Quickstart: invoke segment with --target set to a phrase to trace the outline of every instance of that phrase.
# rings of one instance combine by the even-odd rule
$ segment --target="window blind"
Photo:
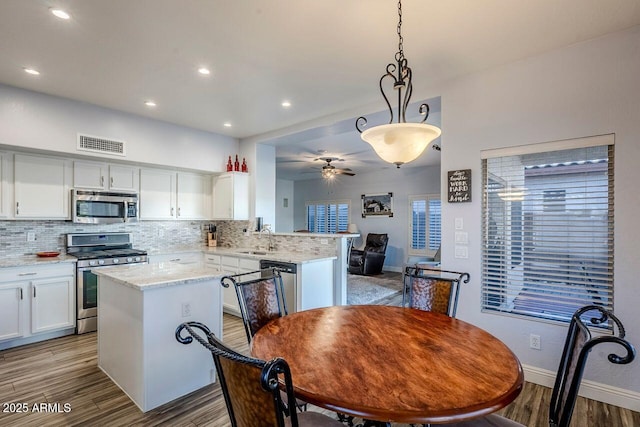
[[[347,231],[349,222],[349,201],[337,201],[333,202],[306,202],[307,222],[307,230],[319,233],[336,233],[342,231]]]
[[[441,203],[439,195],[419,195],[419,196],[409,196],[409,206],[411,214],[409,227],[410,239],[409,255],[434,255],[440,246],[441,236]]]
[[[537,152],[528,145],[520,154],[511,152],[501,156],[483,156],[482,165],[483,193],[482,302],[483,310],[505,312],[517,315],[566,322],[577,309],[588,304],[595,304],[613,310],[613,253],[614,203],[613,194],[614,147],[612,138],[604,145],[594,145],[592,139],[583,147]],[[562,148],[580,146],[579,140],[575,143],[564,141]],[[551,148],[542,143],[539,148]]]

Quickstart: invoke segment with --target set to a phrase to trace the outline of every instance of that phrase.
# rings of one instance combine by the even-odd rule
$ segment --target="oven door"
[[[98,283],[98,276],[91,271],[97,269],[116,267],[120,265],[111,265],[109,266],[102,266],[80,267],[77,270],[77,333],[80,334],[97,330]],[[145,264],[143,263],[132,263],[125,265]]]

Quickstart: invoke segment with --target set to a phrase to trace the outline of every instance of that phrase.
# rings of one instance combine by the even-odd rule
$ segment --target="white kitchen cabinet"
[[[73,276],[64,276],[50,279],[34,280],[31,283],[31,331],[33,334],[43,332],[67,328],[75,326],[75,283]]]
[[[49,157],[19,154],[15,154],[14,161],[14,183],[15,205],[14,218],[19,219],[69,219],[70,198],[69,183],[71,176],[71,162],[64,159]]]
[[[10,207],[11,202],[9,198],[10,181],[9,164],[9,154],[0,152],[0,218],[6,218],[10,216]]]
[[[237,316],[241,316],[239,306],[235,289],[231,283],[226,289],[224,286],[222,290],[223,294],[223,308],[224,312]],[[220,261],[220,270],[225,276],[238,274],[238,266],[239,258],[230,256],[221,256]]]
[[[249,219],[249,174],[245,173],[230,172],[214,177],[213,182],[213,219],[221,219],[244,220]]]
[[[0,284],[0,341],[23,337],[24,323],[23,319],[24,293],[24,282],[15,282],[17,283]]]
[[[164,220],[176,218],[176,173],[172,171],[157,169],[146,169],[142,168],[140,172],[140,219],[147,220]]]
[[[210,215],[210,199],[211,187],[209,175],[196,174],[157,169],[141,169],[140,176],[140,218],[147,220],[182,219],[186,220],[201,219],[208,219]]]
[[[134,192],[138,191],[139,187],[139,168],[130,166],[108,164],[99,162],[79,161],[74,161],[73,168],[73,184],[75,188],[117,191]]]
[[[0,268],[0,350],[11,347],[63,335],[75,333],[75,263],[52,263],[50,264]]]
[[[206,219],[210,218],[210,208],[211,200],[209,195],[211,194],[211,181],[210,176],[201,174],[183,173],[181,172],[177,174],[177,219]]]
[[[220,269],[224,275],[233,275],[247,273],[259,270],[259,261],[254,259],[248,259],[229,256],[220,256]],[[232,284],[227,288],[223,288],[223,308],[225,312],[238,316],[241,315],[235,289]],[[243,281],[259,278],[260,274],[256,273],[254,274],[248,274],[238,277],[238,280]]]

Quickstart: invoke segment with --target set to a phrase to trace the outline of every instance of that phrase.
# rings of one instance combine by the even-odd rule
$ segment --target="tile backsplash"
[[[218,246],[260,249],[267,249],[269,240],[267,233],[245,233],[245,229],[251,225],[250,221],[141,221],[135,224],[86,225],[57,220],[21,221],[0,221],[0,258],[15,257],[34,254],[41,251],[59,251],[64,253],[66,245],[65,238],[67,233],[124,232],[133,233],[133,244],[135,248],[155,252],[170,252],[171,248],[195,246],[205,246],[207,226],[214,223],[218,228]],[[321,237],[301,234],[299,235],[272,235],[272,241],[276,251],[299,252],[323,256],[336,256],[336,237]],[[35,241],[27,241],[28,233],[33,233]]]
[[[136,224],[82,225],[66,221],[0,221],[0,257],[9,257],[29,255],[42,251],[56,251],[65,252],[66,243],[65,238],[67,233],[124,232],[133,232],[133,244],[135,248],[151,251],[160,251],[171,247],[195,245],[204,245],[206,236],[205,227],[211,221],[142,221]],[[33,233],[35,241],[27,241],[28,233]]]

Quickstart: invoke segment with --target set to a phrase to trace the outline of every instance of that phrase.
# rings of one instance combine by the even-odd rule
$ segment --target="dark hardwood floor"
[[[230,426],[220,387],[212,385],[144,414],[132,402],[97,366],[96,333],[65,337],[0,352],[0,426],[203,426]],[[617,426],[640,426],[640,413],[580,398],[577,406],[572,425],[576,427]],[[528,426],[547,426],[547,409],[551,391],[547,388],[527,383],[523,392],[514,403],[501,411],[504,415]],[[240,319],[224,314],[224,339],[229,345],[242,351],[247,351],[246,339]],[[51,403],[47,411],[34,411],[34,404]],[[397,295],[387,304],[400,304]],[[69,410],[65,412],[65,404],[69,404]],[[26,412],[15,412],[25,408],[26,403]]]

